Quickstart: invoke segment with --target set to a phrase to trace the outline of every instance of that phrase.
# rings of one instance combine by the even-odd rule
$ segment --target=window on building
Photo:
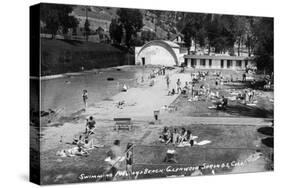
[[[221,68],[224,68],[224,60],[221,60]]]
[[[247,69],[248,64],[248,60],[245,60],[245,66]]]
[[[242,61],[241,60],[237,60],[236,63],[236,67],[240,67],[241,69],[242,65]]]
[[[227,68],[233,67],[232,66],[232,60],[227,60]]]
[[[200,59],[200,65],[201,67],[205,67],[206,65],[206,60],[204,59]]]
[[[209,59],[209,67],[212,67],[212,59]]]
[[[188,59],[186,58],[184,58],[184,62],[183,66],[185,66],[186,67],[188,63]]]
[[[193,67],[193,69],[196,65],[196,59],[191,59],[191,67]]]

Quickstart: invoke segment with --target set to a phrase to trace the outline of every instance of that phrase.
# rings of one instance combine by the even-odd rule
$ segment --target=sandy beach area
[[[172,96],[168,96],[168,91],[166,84],[165,76],[157,76],[154,80],[154,86],[146,86],[149,84],[144,82],[143,87],[137,88],[129,88],[126,92],[122,92],[114,96],[108,101],[104,101],[97,103],[94,107],[90,107],[85,114],[89,115],[93,115],[98,119],[109,119],[125,117],[126,118],[138,119],[140,116],[145,118],[149,117],[153,118],[153,111],[160,110],[161,116],[164,111],[164,105],[168,106],[178,97],[178,93]],[[176,70],[169,72],[170,76],[171,82],[170,88],[176,88],[176,82],[178,78],[183,81],[190,81],[191,79],[189,75],[184,74],[176,73]],[[117,108],[116,104],[121,101],[124,101],[124,108]]]
[[[87,108],[86,112],[79,110],[73,118],[77,117],[78,120],[63,122],[52,122],[43,129],[43,135],[44,133],[42,150],[53,148],[57,145],[61,137],[70,142],[74,137],[85,129],[86,120],[89,116],[93,116],[97,122],[97,126],[103,126],[104,122],[108,126],[114,126],[113,118],[130,118],[134,121],[139,122],[148,122],[154,120],[154,111],[159,109],[160,113],[159,118],[165,117],[169,112],[163,106],[169,106],[178,97],[178,93],[172,96],[168,96],[168,89],[166,84],[165,75],[154,77],[154,86],[148,86],[151,80],[147,80],[137,88],[128,88],[127,92],[121,92],[107,100],[99,102]],[[178,73],[180,69],[177,69],[166,72],[168,73],[171,81],[170,88],[176,88],[176,83],[177,79],[180,79],[183,85],[185,81],[190,81],[191,79],[190,74],[186,74]],[[120,101],[124,101],[124,104],[122,108],[118,108],[116,104]],[[61,126],[52,126],[57,124]]]
[[[265,137],[256,130],[271,126],[271,118],[273,114],[270,110],[274,105],[268,104],[265,109],[264,103],[268,103],[269,98],[273,98],[273,93],[261,93],[256,97],[259,101],[257,108],[242,106],[235,103],[237,102],[230,102],[230,111],[218,111],[208,109],[209,101],[196,101],[190,102],[182,95],[177,94],[169,97],[164,74],[154,77],[154,86],[149,86],[150,80],[146,80],[135,87],[131,87],[125,92],[121,92],[111,97],[89,106],[86,111],[79,109],[71,114],[59,117],[41,128],[41,145],[43,177],[43,181],[48,183],[79,182],[76,177],[83,173],[93,173],[98,174],[103,173],[104,161],[108,149],[117,138],[121,141],[121,147],[125,150],[126,144],[130,142],[138,145],[134,151],[134,170],[140,170],[146,168],[161,168],[168,165],[162,162],[167,149],[174,148],[179,154],[178,159],[182,165],[195,166],[204,163],[209,164],[225,162],[244,161],[256,155],[256,151],[263,151],[263,156],[255,158],[253,162],[242,165],[238,165],[228,168],[216,169],[216,174],[235,173],[257,171],[266,171],[269,169],[268,156],[271,152],[271,149],[263,145],[261,141]],[[105,147],[92,150],[89,157],[61,158],[55,154],[59,150],[72,148],[71,142],[85,131],[86,119],[93,115],[96,121],[96,125],[95,134],[91,136],[95,143],[101,145]],[[183,127],[192,131],[198,138],[197,142],[208,141],[209,144],[192,148],[178,148],[171,145],[161,144],[158,140],[160,134],[165,126],[171,129],[177,128],[179,130]],[[177,79],[180,79],[183,87],[185,82],[191,81],[191,71],[179,73],[181,69],[177,68],[166,72],[170,77],[171,80],[170,89],[175,88]],[[114,131],[115,125],[113,118],[132,118],[133,128],[129,131]],[[155,121],[153,111],[160,110],[159,120]],[[170,111],[164,106],[177,106],[177,111]],[[167,177],[169,173],[159,174],[152,177]],[[211,174],[214,172],[210,169],[206,169],[205,174]],[[228,86],[224,86],[221,92],[225,92],[229,90]],[[119,101],[123,101],[122,107],[118,107]],[[188,177],[192,171],[184,174]],[[149,178],[150,176],[143,176],[138,178]],[[97,181],[95,180],[83,180],[86,181]],[[258,115],[263,113],[263,117]],[[65,167],[68,167],[66,172]]]

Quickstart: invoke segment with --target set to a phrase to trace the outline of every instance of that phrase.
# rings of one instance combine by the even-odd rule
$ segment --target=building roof
[[[106,31],[100,26],[95,30],[98,31]]]
[[[173,40],[177,39],[178,35],[179,36],[183,38],[184,37],[183,34],[179,33],[175,34],[172,34],[171,39],[171,41],[175,41]]]

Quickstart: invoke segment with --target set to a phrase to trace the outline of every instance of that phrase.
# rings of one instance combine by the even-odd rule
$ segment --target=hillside
[[[128,50],[113,46],[107,43],[100,42],[99,40],[90,40],[95,36],[99,37],[98,34],[89,36],[90,42],[71,40],[58,40],[42,39],[42,60],[41,75],[50,75],[70,72],[74,72],[96,68],[102,68],[127,64],[134,64],[134,59],[133,55],[129,55]],[[118,8],[89,6],[75,6],[71,15],[77,18],[79,22],[77,34],[79,36],[83,36],[83,30],[87,12],[89,23],[90,21],[90,28],[93,32],[100,27],[103,28],[105,33],[108,34],[111,20],[118,17],[117,12]],[[143,23],[144,25],[140,32],[143,31],[151,31],[156,33],[156,38],[167,40],[168,36],[169,31],[171,37],[176,33],[175,24],[172,18],[174,18],[174,12],[169,12],[150,10],[141,10],[140,10],[143,16]],[[139,32],[138,36],[140,36]]]
[[[176,13],[174,12],[168,12],[152,10],[147,10],[139,9],[143,15],[143,22],[144,26],[143,26],[142,30],[147,30],[155,32],[158,39],[167,39],[168,31],[172,34],[177,33],[176,25],[172,18],[174,18]],[[87,10],[88,18],[90,25],[91,30],[95,30],[100,27],[104,29],[107,33],[109,31],[109,27],[112,19],[117,18],[117,13],[118,8],[108,7],[91,7],[89,6]],[[73,11],[72,15],[73,15],[78,19],[79,23],[79,28],[83,28],[86,18],[86,6],[76,6]]]
[[[95,68],[103,68],[122,65],[127,64],[134,64],[134,57],[128,54],[126,50],[119,49],[109,44],[87,42],[75,41],[61,40],[57,40],[41,39],[41,46],[42,50],[41,59],[41,76],[50,75],[71,72],[77,72],[83,70],[81,69],[88,70]]]

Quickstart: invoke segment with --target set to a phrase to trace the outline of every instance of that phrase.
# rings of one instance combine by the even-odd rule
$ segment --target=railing
[[[42,38],[50,39],[54,38],[55,39],[59,39],[64,40],[62,39],[68,40],[83,41],[98,42],[102,42],[106,43],[110,42],[109,40],[105,39],[100,39],[99,36],[95,35],[90,35],[89,34],[88,39],[87,41],[85,36],[77,35],[57,35],[53,36],[52,34],[41,33],[40,36]]]

